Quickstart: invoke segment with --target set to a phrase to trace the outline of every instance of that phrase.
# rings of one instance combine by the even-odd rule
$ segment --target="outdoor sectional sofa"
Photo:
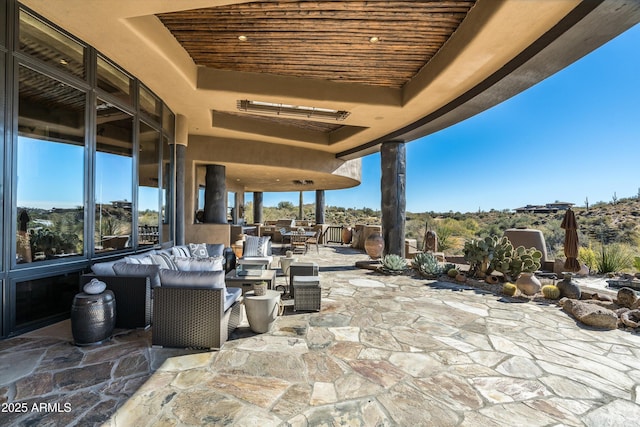
[[[232,250],[221,244],[190,244],[136,254],[118,260],[96,263],[91,267],[92,273],[83,275],[82,284],[96,278],[104,282],[114,293],[116,300],[116,328],[146,328],[153,322],[152,343],[159,346],[180,347],[218,348],[227,340],[229,332],[236,328],[240,318],[240,289],[234,288],[226,289],[224,275],[235,267],[235,256]]]

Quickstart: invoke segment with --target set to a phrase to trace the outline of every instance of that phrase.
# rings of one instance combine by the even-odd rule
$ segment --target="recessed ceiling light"
[[[244,41],[243,42],[248,40],[247,36],[243,35],[239,35],[241,36],[238,36],[238,40],[240,41]]]
[[[370,36],[369,42],[372,43],[376,43],[380,41],[379,37],[375,36],[371,37]]]
[[[68,61],[64,59],[60,59],[59,62],[62,65],[68,65]]]

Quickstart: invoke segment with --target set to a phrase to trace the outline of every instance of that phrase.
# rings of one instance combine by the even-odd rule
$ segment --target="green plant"
[[[381,269],[383,273],[390,274],[399,274],[403,272],[407,269],[407,263],[405,258],[395,254],[388,254],[383,257]]]
[[[488,236],[483,239],[475,239],[465,242],[464,251],[464,257],[470,266],[470,272],[475,276],[486,274],[489,267],[490,260],[492,257],[495,246],[497,242],[496,238]]]
[[[424,277],[434,278],[440,275],[444,272],[444,268],[438,261],[434,254],[428,253],[420,253],[415,256],[412,262],[413,268],[416,269],[419,274]]]
[[[558,287],[554,285],[544,285],[541,290],[545,298],[550,299],[558,299],[560,296],[560,291]]]
[[[634,257],[633,267],[637,270],[640,271],[640,257]]]
[[[454,278],[459,274],[459,270],[455,268],[452,268],[447,270],[447,275],[452,278]]]
[[[515,284],[508,282],[503,285],[503,288],[502,292],[507,295],[512,296],[514,296],[516,294],[517,290],[517,288]]]
[[[514,280],[523,272],[532,273],[540,269],[542,254],[538,249],[532,248],[527,249],[523,246],[520,246],[512,250],[510,257],[505,257],[502,262],[496,264],[496,270],[500,272]]]
[[[609,245],[603,245],[598,258],[597,267],[599,273],[603,274],[617,272],[631,268],[633,261],[630,252],[623,246],[619,244],[613,244]]]
[[[597,268],[597,256],[596,252],[592,248],[590,244],[589,247],[580,247],[579,250],[578,259],[581,264],[585,264],[589,269],[591,271],[595,271]]]

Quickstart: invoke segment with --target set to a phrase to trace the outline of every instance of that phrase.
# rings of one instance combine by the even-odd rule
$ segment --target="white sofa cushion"
[[[174,257],[173,261],[177,267],[177,270],[182,271],[215,271],[224,270],[224,257],[215,257],[199,259],[200,258],[188,258]]]
[[[268,256],[268,249],[270,240],[270,236],[264,236],[260,237],[252,236],[247,236],[244,246],[243,257],[263,257]]]

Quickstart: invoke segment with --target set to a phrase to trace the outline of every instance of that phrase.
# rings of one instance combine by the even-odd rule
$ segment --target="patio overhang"
[[[392,140],[408,142],[440,130],[483,111],[515,95],[560,70],[640,21],[640,4],[622,1],[534,0],[464,0],[444,2],[420,1],[373,1],[256,2],[212,0],[144,1],[27,0],[23,3],[98,49],[137,77],[164,100],[174,112],[186,117],[190,146],[211,146],[207,161],[227,163],[232,177],[245,179],[246,191],[281,191],[274,178],[287,182],[302,179],[313,180],[317,189],[344,188],[359,184],[359,164],[347,162],[379,150],[381,142]],[[244,100],[347,112],[343,120],[320,116],[296,117],[240,110],[238,106]],[[214,158],[221,140],[245,148],[241,162]],[[280,166],[264,156],[264,149],[294,153]],[[327,167],[308,166],[311,158],[328,163]],[[239,166],[235,171],[233,165],[252,165],[249,174]]]

